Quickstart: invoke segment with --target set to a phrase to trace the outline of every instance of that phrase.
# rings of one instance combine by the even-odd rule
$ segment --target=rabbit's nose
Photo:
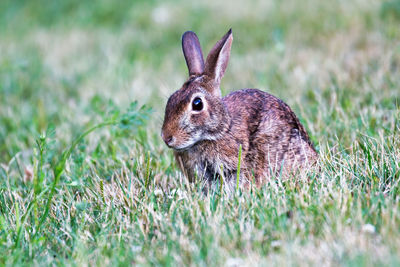
[[[173,143],[174,139],[175,138],[171,135],[164,135],[164,133],[161,134],[162,138],[167,145],[169,146]]]

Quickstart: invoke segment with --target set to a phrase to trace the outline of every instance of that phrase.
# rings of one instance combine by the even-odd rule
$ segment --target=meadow
[[[234,266],[266,265],[315,266],[400,266],[400,0],[364,0],[342,1],[296,0],[204,1],[151,1],[1,0],[0,5],[0,265],[91,265]],[[180,37],[187,30],[196,31],[205,52],[231,27],[234,37],[230,62],[221,86],[224,95],[240,88],[259,88],[279,97],[291,106],[308,131],[320,157],[317,169],[288,180],[274,179],[260,188],[240,189],[231,194],[219,189],[204,195],[201,183],[189,183],[179,170],[172,153],[162,141],[160,132],[166,100],[187,78],[187,70],[181,50]]]

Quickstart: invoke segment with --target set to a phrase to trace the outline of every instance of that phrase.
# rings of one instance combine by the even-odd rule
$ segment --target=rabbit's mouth
[[[170,134],[166,131],[161,131],[161,136],[167,146],[172,149],[179,152],[184,151],[190,149],[199,142],[202,138],[200,133],[190,134],[185,134],[184,136],[176,134]]]
[[[196,140],[191,139],[183,143],[179,144],[171,144],[168,146],[178,152],[181,152],[189,150],[193,148],[200,140],[194,139]]]
[[[190,143],[192,144],[186,145],[186,144],[177,146],[173,147],[175,146],[171,146],[169,147],[175,150],[175,151],[180,152],[186,151],[192,148],[197,142],[193,143]]]
[[[178,152],[180,152],[185,151],[190,149],[194,146],[200,141],[202,140],[201,135],[202,134],[196,133],[185,137],[176,135],[165,138],[165,134],[162,134],[164,141],[168,147],[173,149]]]

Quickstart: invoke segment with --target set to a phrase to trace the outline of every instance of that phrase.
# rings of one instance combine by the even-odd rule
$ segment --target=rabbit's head
[[[206,62],[204,62],[202,53],[199,41],[195,33],[190,31],[183,34],[182,39],[182,46],[183,52],[189,71],[189,78],[180,89],[169,97],[166,107],[164,121],[161,134],[163,139],[168,146],[176,150],[184,150],[188,149],[197,143],[204,140],[215,140],[222,136],[228,129],[230,121],[229,115],[221,99],[220,81],[226,69],[230,54],[231,46],[233,38],[231,29],[213,47],[207,57]]]

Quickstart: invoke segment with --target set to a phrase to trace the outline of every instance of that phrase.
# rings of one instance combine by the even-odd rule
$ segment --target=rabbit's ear
[[[199,75],[203,73],[204,71],[204,61],[203,56],[198,37],[195,33],[191,31],[186,31],[182,36],[182,48],[189,72],[189,76],[194,75]]]
[[[211,78],[214,79],[215,89],[219,89],[220,82],[226,70],[230,55],[231,48],[233,37],[231,28],[214,46],[209,53],[206,60],[204,73]]]

